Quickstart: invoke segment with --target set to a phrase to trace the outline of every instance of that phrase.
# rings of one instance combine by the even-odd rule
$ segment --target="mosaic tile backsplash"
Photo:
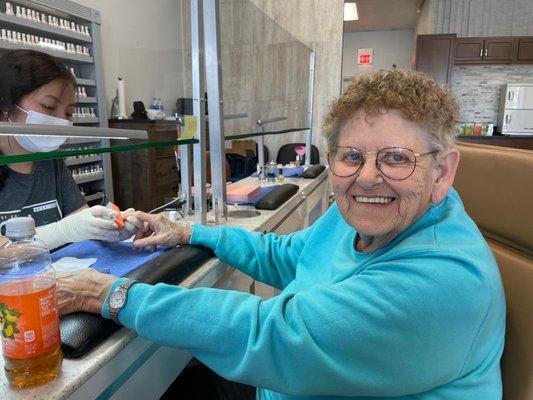
[[[460,111],[460,115],[461,122],[474,122],[497,123],[501,86],[506,83],[533,83],[533,65],[496,65],[494,66],[455,66],[453,70],[453,78],[452,89],[458,100]]]

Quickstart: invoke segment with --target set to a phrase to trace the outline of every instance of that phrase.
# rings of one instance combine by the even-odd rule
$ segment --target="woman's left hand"
[[[112,285],[118,278],[111,275],[101,273],[91,268],[90,268],[64,276],[58,275],[57,284],[57,295],[59,311],[62,316],[73,312],[82,311],[97,314],[101,313],[102,306]]]

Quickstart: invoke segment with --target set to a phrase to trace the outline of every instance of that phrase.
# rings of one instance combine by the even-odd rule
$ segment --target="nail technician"
[[[114,241],[123,240],[135,233],[127,230],[118,231],[114,220],[115,212],[103,206],[88,207],[70,172],[61,159],[30,161],[0,166],[0,223],[10,218],[18,216],[30,216],[34,218],[37,227],[37,237],[46,243],[49,248],[53,249],[67,243],[91,239]],[[75,105],[75,79],[65,66],[49,55],[34,50],[13,50],[0,57],[0,104],[1,118],[3,122],[66,126],[72,125],[71,120]],[[0,136],[0,151],[2,155],[9,155],[50,151],[57,150],[65,141],[66,137],[40,136]]]

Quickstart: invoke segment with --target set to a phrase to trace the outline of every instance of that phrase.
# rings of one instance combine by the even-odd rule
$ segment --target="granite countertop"
[[[78,359],[64,359],[61,373],[57,380],[35,388],[20,390],[12,390],[9,386],[4,373],[0,373],[0,399],[13,400],[31,399],[48,400],[64,399],[73,393],[101,368],[137,337],[135,332],[126,328],[122,328],[82,358]],[[232,226],[240,226],[250,231],[271,231],[294,207],[302,199],[312,191],[327,178],[327,169],[320,176],[312,180],[308,180],[300,178],[286,178],[285,183],[297,184],[300,188],[299,192],[288,201],[276,210],[260,210],[260,216],[245,219],[239,218],[230,218],[226,221],[220,221],[221,224]],[[191,288],[202,284],[201,280],[218,267],[228,269],[219,259],[211,259],[186,278],[179,286]],[[257,183],[257,178],[246,178],[240,183]],[[213,215],[208,214],[208,225],[215,223]],[[246,209],[255,210],[254,206],[241,205],[238,209]],[[3,360],[0,356],[0,366],[3,367]],[[234,206],[228,206],[228,210],[235,209]],[[191,217],[186,219],[191,222],[195,218]]]

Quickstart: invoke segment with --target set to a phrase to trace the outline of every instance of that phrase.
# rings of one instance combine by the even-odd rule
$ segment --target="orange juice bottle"
[[[0,321],[2,348],[5,372],[10,385],[17,389],[40,385],[56,378],[61,370],[62,354],[60,346],[59,317],[56,295],[56,280],[49,253],[45,244],[35,238],[35,224],[33,219],[29,217],[11,218],[4,223],[6,227],[6,235],[11,241],[0,249]]]

